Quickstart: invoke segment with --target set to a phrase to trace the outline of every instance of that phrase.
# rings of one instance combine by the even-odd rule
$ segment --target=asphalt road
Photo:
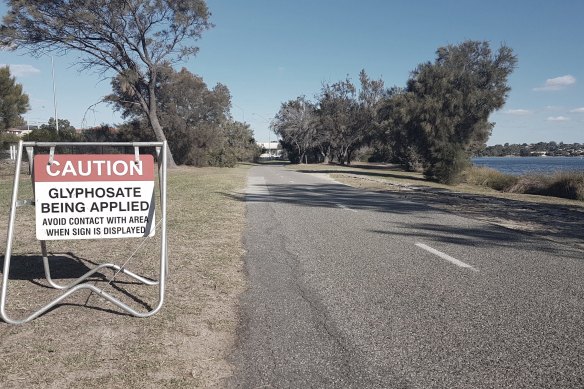
[[[481,222],[436,210],[424,204],[404,201],[386,194],[356,190],[319,176],[289,171],[281,167],[263,166],[250,170],[247,194],[246,267],[250,287],[241,300],[242,320],[237,348],[231,358],[236,371],[228,386],[244,388],[584,388],[584,252]]]

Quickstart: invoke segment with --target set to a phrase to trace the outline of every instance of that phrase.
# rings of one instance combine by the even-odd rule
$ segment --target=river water
[[[507,174],[518,175],[533,173],[553,173],[557,171],[584,171],[584,158],[580,157],[479,157],[471,159],[474,165],[492,168]]]

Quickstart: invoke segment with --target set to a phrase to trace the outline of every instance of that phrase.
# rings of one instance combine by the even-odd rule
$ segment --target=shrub
[[[549,195],[554,196],[584,201],[584,172],[558,172],[552,176],[552,181],[548,188]]]
[[[510,192],[532,194],[547,196],[551,196],[584,201],[584,172],[558,172],[551,175],[531,174],[520,177],[517,183],[507,190]]]
[[[465,172],[465,181],[471,184],[488,187],[500,191],[506,191],[518,183],[519,178],[515,176],[503,173],[491,168],[473,166]]]
[[[424,164],[425,165],[424,174],[426,178],[445,184],[450,185],[456,184],[462,181],[462,174],[468,167],[470,163],[469,159],[464,150],[464,149],[455,144],[444,144],[429,153],[429,157],[425,159]]]
[[[496,190],[506,192],[558,197],[577,200],[584,201],[584,171],[568,172],[570,171],[558,172],[550,175],[540,174],[527,174],[519,177],[502,173],[494,169],[483,167],[473,167],[464,172],[465,181],[470,184],[489,187]]]
[[[548,185],[549,181],[549,176],[544,175],[540,174],[525,174],[527,175],[520,176],[515,184],[506,190],[512,193],[517,193],[532,194],[543,195],[545,189]]]
[[[10,144],[14,144],[19,142],[20,138],[16,135],[0,132],[0,150],[2,150],[9,147]]]

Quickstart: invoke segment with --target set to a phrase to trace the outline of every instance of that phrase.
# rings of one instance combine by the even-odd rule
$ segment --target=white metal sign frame
[[[26,142],[20,141],[18,147],[16,158],[16,164],[7,236],[6,251],[4,261],[2,285],[0,293],[0,318],[10,324],[22,324],[30,321],[38,317],[54,307],[70,295],[81,289],[88,289],[114,304],[123,310],[136,317],[148,317],[153,315],[161,309],[164,301],[166,278],[168,271],[166,224],[167,206],[167,163],[167,142]],[[99,146],[120,147],[134,147],[135,152],[134,157],[138,161],[140,157],[139,151],[140,147],[155,147],[158,155],[158,165],[159,175],[161,240],[160,255],[160,268],[158,281],[154,281],[136,274],[119,265],[111,263],[102,263],[67,285],[60,285],[52,280],[45,239],[40,241],[46,280],[51,287],[64,291],[61,295],[23,319],[13,319],[6,312],[5,308],[7,296],[12,248],[14,237],[14,227],[16,220],[16,208],[20,205],[29,205],[30,201],[18,201],[19,180],[24,147],[26,148],[31,166],[34,159],[34,148],[50,148],[50,158],[53,158],[55,148],[60,146],[83,147]],[[146,285],[158,285],[159,291],[158,303],[148,312],[139,312],[105,291],[91,284],[83,282],[89,277],[104,268],[110,268],[117,272],[122,273]]]

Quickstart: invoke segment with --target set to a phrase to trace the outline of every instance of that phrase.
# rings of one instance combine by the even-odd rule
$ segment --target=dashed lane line
[[[478,270],[472,266],[453,257],[449,255],[435,249],[422,243],[415,243],[416,246],[421,248],[437,256],[450,262],[455,265],[463,268],[467,268],[473,271],[478,272]]]

